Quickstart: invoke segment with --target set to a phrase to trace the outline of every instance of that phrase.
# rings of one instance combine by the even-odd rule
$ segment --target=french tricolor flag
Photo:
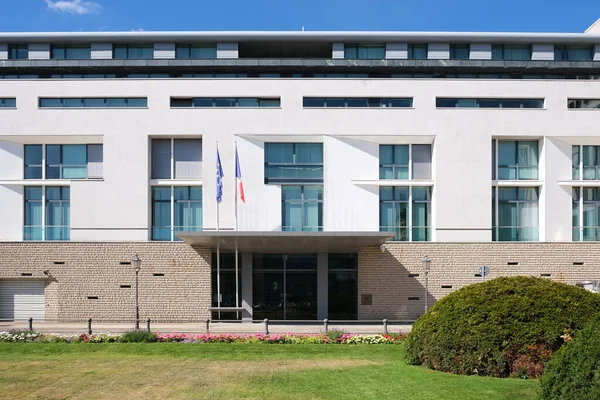
[[[236,151],[235,155],[236,163],[236,178],[239,188],[239,193],[241,201],[245,203],[245,198],[241,171],[239,159],[238,155],[237,146],[236,147]]]

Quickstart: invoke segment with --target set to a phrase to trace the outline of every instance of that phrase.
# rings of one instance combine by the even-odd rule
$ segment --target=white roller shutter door
[[[45,285],[45,281],[23,280],[0,280],[0,320],[25,320],[29,318],[36,320],[44,320],[45,312],[45,297],[44,293]]]

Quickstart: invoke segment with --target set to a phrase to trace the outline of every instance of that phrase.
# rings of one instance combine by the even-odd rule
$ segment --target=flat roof
[[[242,232],[238,231],[202,231],[200,232],[177,232],[176,236],[192,246],[209,247],[214,250],[219,246],[220,250],[233,251],[237,248],[241,252],[284,253],[355,252],[362,247],[379,246],[395,236],[390,232],[289,232],[269,231],[265,232],[253,231]]]
[[[424,42],[429,43],[442,42],[485,43],[566,43],[579,44],[583,43],[600,44],[600,33],[539,33],[517,32],[428,32],[414,31],[410,32],[402,31],[153,31],[141,32],[0,32],[0,43],[48,43],[52,42],[65,43],[113,42],[138,43],[202,41],[226,42],[251,41],[258,41],[337,42],[350,42],[371,43],[394,42]]]

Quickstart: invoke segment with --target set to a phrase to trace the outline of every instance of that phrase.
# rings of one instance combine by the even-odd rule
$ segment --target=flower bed
[[[154,340],[138,340],[141,341],[151,341],[181,343],[252,343],[275,344],[392,344],[401,342],[406,336],[405,334],[382,334],[366,335],[331,332],[327,334],[294,334],[290,333],[284,334],[211,334],[163,333],[140,335],[141,337],[145,336],[152,337]],[[10,332],[0,332],[0,342],[24,342],[47,343],[78,343],[82,342],[97,343],[124,342],[131,342],[131,333],[119,334],[106,333],[66,335],[62,334],[21,331],[14,331]]]

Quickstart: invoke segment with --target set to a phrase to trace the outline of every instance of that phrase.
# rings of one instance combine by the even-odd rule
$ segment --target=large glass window
[[[33,240],[43,240],[43,195],[42,197],[43,187],[25,187],[24,231],[23,239],[26,241]]]
[[[59,46],[52,46],[51,55],[51,59],[91,59],[91,49],[89,45],[61,45]]]
[[[450,45],[450,59],[457,60],[468,60],[470,57],[470,45],[468,44],[457,44],[453,45]]]
[[[43,145],[24,145],[25,158],[25,167],[24,171],[25,179],[42,179],[43,157]]]
[[[264,151],[265,155],[265,183],[323,183],[323,147],[322,143],[265,143]]]
[[[176,59],[212,59],[217,58],[217,46],[213,44],[198,45],[192,45],[178,44],[176,47]]]
[[[600,180],[600,146],[584,146],[574,145],[572,148],[573,157],[572,155],[573,179],[577,180],[581,179],[586,180]],[[581,169],[583,170],[583,174],[580,173]]]
[[[386,59],[386,45],[344,45],[344,59]]]
[[[410,170],[409,166],[412,159],[412,179],[431,179],[431,145],[427,144],[421,145],[380,145],[379,153],[380,163],[380,179],[392,179],[405,180],[410,179]]]
[[[46,179],[87,179],[87,145],[46,145]]]
[[[431,241],[431,187],[380,187],[380,231],[387,232],[394,232],[395,236],[393,240],[398,241]]]
[[[241,284],[242,286],[241,265],[241,253],[238,253],[238,263],[237,286],[238,301],[236,305],[236,284],[235,261],[235,253],[226,252],[220,251],[220,259],[219,268],[217,271],[217,253],[212,253],[211,265],[212,272],[211,276],[212,280],[212,307],[241,307],[242,293]],[[232,311],[212,311],[212,320],[235,320],[241,318],[241,312]]]
[[[497,174],[498,180],[534,180],[538,179],[538,166],[539,160],[538,141],[511,141],[497,140],[498,156]]]
[[[573,188],[573,241],[600,241],[600,188]]]
[[[113,45],[113,59],[154,59],[154,45]]]
[[[495,187],[493,190],[492,212],[494,220],[493,235],[493,241],[537,241],[539,233],[539,188],[517,188]]]
[[[9,58],[12,59],[28,59],[28,45],[9,45]]]
[[[428,45],[426,44],[409,44],[408,47],[408,59],[427,59],[428,57]]]
[[[70,187],[46,187],[46,213],[45,240],[70,240]]]
[[[492,48],[492,60],[531,60],[531,46],[493,45]]]
[[[331,320],[354,320],[358,319],[358,254],[328,254],[328,318]]]
[[[323,211],[323,186],[291,186],[284,185],[282,188],[282,231],[322,231]]]
[[[554,60],[561,61],[589,61],[593,60],[593,46],[558,46],[554,45]]]
[[[179,187],[152,187],[152,230],[151,239],[158,241],[179,241],[175,234],[180,231],[202,231],[202,187],[191,186]]]
[[[152,158],[151,179],[180,179],[191,180],[202,179],[202,139],[153,139],[151,146]]]

